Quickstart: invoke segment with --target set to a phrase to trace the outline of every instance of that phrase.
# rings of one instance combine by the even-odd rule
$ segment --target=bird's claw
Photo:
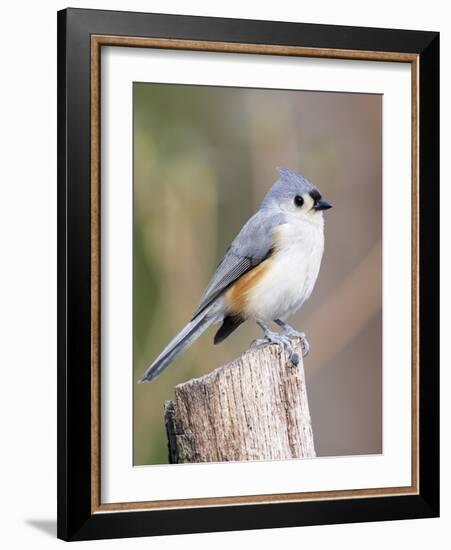
[[[302,353],[303,358],[309,353],[310,346],[306,338],[305,333],[298,331],[283,321],[279,319],[275,319],[274,322],[282,328],[282,335],[289,337],[296,338],[301,341]]]
[[[302,356],[304,357],[308,354],[310,349],[310,345],[307,339],[304,334],[303,336],[300,336],[302,352]]]
[[[265,337],[263,338],[257,339],[252,342],[252,346],[260,346],[266,344],[275,344],[280,346],[283,350],[287,351],[289,357],[293,365],[296,366],[299,364],[299,355],[294,352],[293,346],[290,339],[288,334],[284,333],[280,333],[269,331],[265,331]],[[303,353],[304,356],[304,350]]]
[[[268,339],[264,338],[260,338],[253,340],[251,344],[251,347],[257,347],[270,343]]]
[[[286,326],[283,331],[284,334],[290,337],[298,338],[300,340],[301,344],[302,352],[302,356],[304,357],[308,354],[310,349],[310,345],[308,341],[304,332],[300,332],[289,326]]]

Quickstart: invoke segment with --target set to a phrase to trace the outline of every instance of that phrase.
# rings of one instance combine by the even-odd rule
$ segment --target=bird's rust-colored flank
[[[273,244],[266,258],[254,268],[239,278],[225,293],[225,304],[229,312],[233,315],[239,315],[245,319],[247,315],[247,307],[249,295],[270,268],[275,254],[281,247],[281,240],[280,227],[274,231],[272,238]]]
[[[226,306],[230,312],[236,315],[241,315],[246,318],[247,306],[247,302],[249,294],[265,274],[269,268],[272,261],[271,257],[268,258],[236,281],[226,292],[225,297]]]

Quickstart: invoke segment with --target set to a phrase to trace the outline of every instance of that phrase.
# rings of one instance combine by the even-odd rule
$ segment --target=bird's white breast
[[[275,253],[267,260],[268,268],[248,296],[247,303],[247,316],[266,321],[277,319],[285,319],[292,315],[309,297],[317,279],[324,248],[324,235],[322,219],[321,223],[315,224],[307,221],[294,219],[279,227],[274,235],[275,245]]]

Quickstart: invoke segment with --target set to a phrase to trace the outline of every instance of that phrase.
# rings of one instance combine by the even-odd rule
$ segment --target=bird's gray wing
[[[217,268],[208,285],[193,316],[193,320],[200,313],[227,288],[240,277],[263,261],[271,252],[273,245],[273,233],[275,228],[286,222],[283,214],[260,210],[248,220],[231,244]]]

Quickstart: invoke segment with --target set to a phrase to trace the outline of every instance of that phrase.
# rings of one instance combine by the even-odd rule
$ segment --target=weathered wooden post
[[[286,353],[277,346],[268,344],[257,348],[251,348],[236,360],[202,377],[193,379],[175,387],[175,400],[165,402],[165,417],[170,463],[234,461],[280,459],[316,457],[302,359],[297,366],[293,366]],[[291,343],[302,358],[299,339],[293,339]]]

